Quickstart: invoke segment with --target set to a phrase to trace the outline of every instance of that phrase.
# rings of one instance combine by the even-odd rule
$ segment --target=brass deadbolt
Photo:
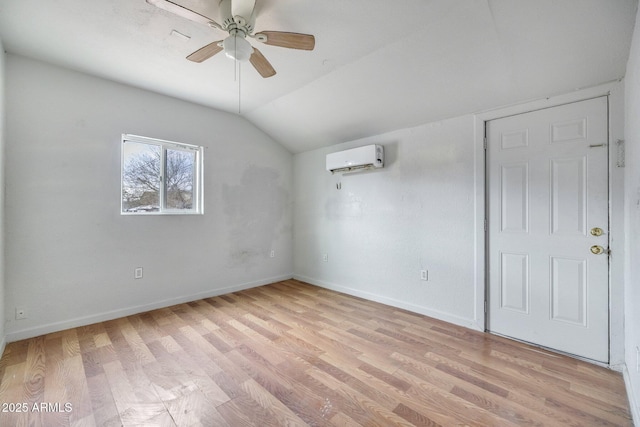
[[[590,230],[590,234],[593,236],[600,236],[604,234],[604,232],[601,228],[597,227],[595,227]]]

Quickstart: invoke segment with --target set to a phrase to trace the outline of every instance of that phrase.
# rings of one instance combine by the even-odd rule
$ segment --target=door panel
[[[525,254],[501,253],[501,275],[500,279],[501,287],[501,299],[500,308],[515,310],[524,313],[529,313],[529,257]]]
[[[551,179],[551,219],[552,223],[551,230],[552,234],[560,234],[586,236],[586,203],[587,197],[586,156],[572,158],[551,160],[551,168],[552,172]]]
[[[502,232],[518,233],[526,233],[528,230],[528,202],[529,198],[528,189],[528,163],[521,163],[519,164],[502,165],[501,182],[501,228]]]
[[[488,329],[493,332],[602,362],[608,362],[608,253],[596,255],[589,248],[595,244],[608,249],[608,157],[606,144],[608,140],[607,97],[594,99],[494,120],[487,122],[488,255]],[[590,230],[596,226],[606,231],[600,236],[591,235]]]
[[[586,295],[587,291],[586,272],[586,261],[583,259],[573,259],[556,257],[552,257],[551,271],[552,313],[552,320],[562,321],[585,327],[587,326],[586,311]]]

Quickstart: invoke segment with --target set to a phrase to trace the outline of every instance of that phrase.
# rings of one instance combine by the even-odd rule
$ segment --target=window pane
[[[160,205],[160,185],[161,148],[156,145],[132,142],[126,142],[123,146],[123,166],[122,189],[122,208],[123,212],[155,212],[159,211]]]
[[[194,170],[196,162],[195,152],[167,149],[166,154],[166,209],[172,209],[189,210],[194,209],[194,202],[193,198],[194,186]]]
[[[142,214],[147,213],[156,214],[202,214],[202,147],[133,135],[123,135],[122,154],[122,214]]]

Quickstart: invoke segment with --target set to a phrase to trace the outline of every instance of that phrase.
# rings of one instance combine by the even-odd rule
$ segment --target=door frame
[[[474,115],[474,216],[475,220],[474,251],[474,327],[479,330],[486,331],[488,309],[486,305],[488,288],[487,273],[487,238],[485,226],[487,218],[487,190],[485,136],[486,122],[513,115],[585,100],[607,95],[609,107],[608,111],[609,133],[608,149],[609,153],[609,190],[610,248],[612,252],[609,269],[609,367],[621,371],[624,365],[624,332],[623,328],[624,314],[624,167],[618,167],[618,159],[617,141],[624,141],[624,82],[615,81],[586,89],[577,90],[568,94],[553,96],[516,105],[480,112]]]

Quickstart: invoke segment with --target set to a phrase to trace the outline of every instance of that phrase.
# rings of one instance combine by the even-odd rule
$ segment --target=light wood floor
[[[0,363],[0,410],[0,426],[233,426],[455,426],[516,426],[520,425],[571,426],[632,426],[623,381],[619,373],[491,335],[462,328],[415,314],[292,280],[8,344]],[[15,413],[17,407],[28,412]]]

